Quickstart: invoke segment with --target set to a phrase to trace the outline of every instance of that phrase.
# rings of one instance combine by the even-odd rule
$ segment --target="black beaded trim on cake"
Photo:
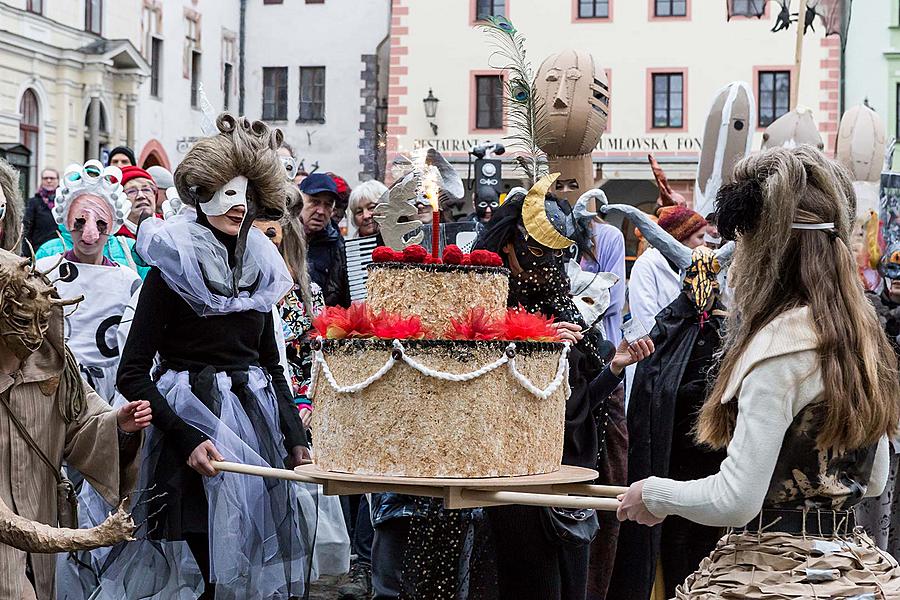
[[[562,347],[562,342],[513,341],[499,340],[460,340],[438,339],[405,339],[400,341],[404,348],[409,350],[424,349],[434,349],[457,350],[465,352],[480,349],[493,349],[500,355],[510,343],[516,344],[516,353],[523,355],[540,352],[558,352]],[[393,346],[393,340],[377,338],[346,338],[342,339],[322,339],[323,350],[327,352],[339,349],[356,350],[391,350]]]
[[[479,265],[445,264],[431,264],[415,263],[393,262],[381,262],[377,263],[371,263],[366,267],[371,271],[377,268],[404,269],[431,272],[436,273],[467,272],[483,274],[501,274],[509,277],[510,270],[504,267],[498,267]]]

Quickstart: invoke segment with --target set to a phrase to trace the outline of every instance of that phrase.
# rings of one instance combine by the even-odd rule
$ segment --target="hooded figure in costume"
[[[71,483],[59,476],[63,461],[79,470],[111,506],[116,506],[133,490],[137,475],[137,457],[141,440],[139,432],[150,420],[148,403],[133,403],[115,411],[82,381],[77,364],[63,342],[63,309],[79,300],[61,300],[44,273],[36,270],[29,260],[0,249],[0,419],[0,586],[0,598],[56,599],[54,573],[58,553],[109,546],[130,538],[135,525],[121,506],[99,528],[78,530],[75,514],[70,511]]]
[[[608,346],[597,329],[588,328],[571,296],[565,266],[576,245],[574,240],[586,237],[586,223],[579,219],[568,203],[547,193],[559,175],[553,174],[539,180],[527,194],[511,194],[479,237],[475,247],[498,253],[511,271],[508,305],[554,317],[557,321],[575,324],[585,335],[571,350],[569,356],[569,381],[571,393],[567,403],[563,464],[594,468],[607,443],[604,436],[610,396],[622,380],[604,367]],[[545,532],[541,523],[558,517],[558,509],[511,506],[486,509],[494,534],[501,598],[584,598],[588,585],[588,564],[591,546],[562,544]],[[576,520],[595,519],[594,511],[578,511]]]
[[[17,171],[5,160],[0,159],[0,248],[11,251],[17,250],[14,246],[19,240],[22,229],[22,222],[23,204],[19,190],[19,176]]]
[[[674,515],[708,526],[733,527],[692,575],[676,589],[676,599],[687,600],[710,598],[829,598],[845,596],[893,598],[900,594],[900,566],[856,528],[852,509],[863,497],[880,495],[887,477],[889,437],[895,435],[900,421],[900,388],[895,378],[894,355],[859,284],[848,241],[855,200],[845,171],[814,148],[805,145],[794,149],[776,148],[752,155],[736,165],[734,181],[718,191],[719,229],[724,239],[737,241],[729,278],[734,290],[716,380],[698,415],[697,441],[728,453],[716,474],[687,482],[653,476],[632,484],[620,498],[618,517],[653,527]]]
[[[156,416],[143,456],[142,489],[153,489],[149,508],[149,537],[160,542],[186,541],[206,583],[203,598],[285,598],[304,595],[310,548],[304,520],[298,513],[297,493],[290,484],[216,472],[209,460],[229,460],[266,467],[293,467],[308,457],[306,435],[281,365],[274,330],[272,308],[293,286],[293,280],[276,247],[252,224],[256,219],[277,220],[284,214],[287,182],[275,151],[282,143],[281,131],[225,113],[216,118],[217,134],[197,141],[174,173],[180,200],[196,209],[196,218],[148,219],[140,225],[136,247],[142,259],[152,267],[142,288],[119,369],[118,390],[127,398],[148,398]],[[167,576],[148,566],[131,577],[145,580]],[[161,365],[153,367],[158,352]],[[138,562],[151,552],[135,556]]]
[[[624,204],[603,207],[603,212],[618,212],[632,220],[652,246],[681,271],[683,286],[681,293],[657,315],[651,334],[656,350],[653,356],[636,365],[628,410],[628,483],[654,475],[682,480],[704,477],[716,472],[725,454],[702,448],[694,442],[692,432],[695,414],[706,398],[708,374],[721,343],[721,335],[726,313],[720,297],[719,274],[723,275],[733,249],[733,243],[716,251],[700,246],[691,251],[638,209]],[[657,562],[661,552],[666,597],[673,597],[674,590],[713,548],[721,535],[721,529],[699,526],[682,519],[670,519],[661,526],[649,528],[629,522],[621,524],[614,576],[610,588],[610,598],[649,599],[654,586]]]

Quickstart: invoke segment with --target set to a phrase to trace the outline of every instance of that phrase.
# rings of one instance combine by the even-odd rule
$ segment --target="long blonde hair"
[[[282,228],[282,240],[279,250],[298,288],[307,315],[313,316],[313,308],[311,288],[306,258],[307,254],[307,244],[303,226],[299,218],[299,211],[302,206],[302,199],[299,191],[292,183],[288,189],[287,202],[287,211],[280,221]]]
[[[696,434],[698,441],[718,449],[727,445],[733,435],[738,403],[721,401],[740,357],[756,333],[774,318],[792,308],[809,306],[817,338],[817,353],[824,386],[822,397],[823,423],[816,440],[819,449],[855,449],[871,445],[886,434],[896,434],[900,417],[900,393],[896,358],[865,295],[849,245],[852,216],[855,211],[855,196],[848,176],[843,168],[809,145],[793,149],[774,148],[748,157],[735,166],[735,183],[723,187],[719,197],[719,231],[738,235],[732,267],[734,290],[717,380],[700,413]],[[794,222],[835,224],[834,231],[791,229]]]

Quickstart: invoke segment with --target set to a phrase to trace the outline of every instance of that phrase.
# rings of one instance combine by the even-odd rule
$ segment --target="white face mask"
[[[297,165],[296,161],[293,157],[287,156],[279,156],[280,159],[286,171],[287,179],[292,182],[295,177],[297,170]]]
[[[200,206],[204,214],[208,216],[220,216],[225,214],[232,208],[238,206],[247,207],[247,189],[249,181],[245,176],[238,176],[228,182],[214,194],[209,201],[200,203]]]

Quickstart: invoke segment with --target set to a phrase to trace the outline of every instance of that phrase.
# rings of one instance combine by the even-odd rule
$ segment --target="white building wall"
[[[845,109],[860,104],[867,99],[872,107],[886,119],[893,110],[893,96],[888,87],[888,64],[885,56],[885,52],[896,52],[900,49],[892,49],[889,25],[898,25],[898,15],[893,13],[896,6],[896,0],[867,0],[854,2],[852,6],[852,12],[845,53],[845,90],[846,96]]]
[[[777,4],[769,2],[769,15],[762,20],[739,18],[727,21],[725,0],[689,0],[689,18],[653,18],[652,3],[645,0],[611,0],[612,18],[607,20],[578,20],[577,3],[570,0],[506,0],[507,15],[526,38],[527,54],[535,70],[547,55],[569,48],[588,50],[610,74],[611,101],[610,124],[594,156],[605,163],[603,175],[610,179],[653,179],[645,155],[653,151],[674,179],[693,179],[708,110],[716,91],[733,80],[744,80],[755,86],[756,69],[786,70],[794,66],[795,29],[772,34]],[[393,0],[390,108],[388,119],[388,158],[423,145],[436,146],[465,172],[466,150],[476,143],[501,140],[507,131],[484,133],[473,129],[473,73],[492,68],[488,61],[492,51],[488,36],[473,26],[474,0],[441,1]],[[828,149],[832,150],[837,125],[837,67],[827,69],[822,62],[834,56],[837,37],[824,38],[821,23],[804,39],[799,104],[812,108]],[[649,128],[650,70],[686,69],[686,127],[683,132]],[[431,88],[440,101],[437,117],[438,135],[432,133],[421,102]],[[758,130],[754,147],[759,148],[762,132]]]
[[[68,164],[91,158],[84,156],[85,117],[92,94],[100,98],[108,120],[107,147],[125,142],[127,134],[127,104],[134,99],[141,78],[141,67],[132,60],[140,57],[126,44],[116,44],[124,54],[113,56],[80,52],[81,48],[105,39],[135,41],[140,30],[139,23],[131,18],[139,12],[141,0],[118,0],[106,3],[102,19],[102,38],[85,31],[84,1],[46,1],[43,15],[26,12],[26,0],[0,1],[0,143],[19,143],[20,103],[25,90],[32,89],[38,98],[39,112],[39,140],[37,154],[31,158],[37,169],[52,167],[63,169]],[[32,190],[36,183],[33,176],[29,184]]]
[[[190,15],[199,17],[200,31],[199,48],[201,52],[201,82],[211,104],[217,112],[224,108],[224,67],[227,51],[224,39],[233,39],[233,55],[226,58],[233,60],[233,76],[229,109],[237,113],[238,95],[238,44],[240,8],[240,0],[143,0],[145,10],[133,16],[143,32],[136,44],[149,63],[151,56],[150,36],[155,35],[163,40],[159,97],[152,96],[149,78],[141,87],[138,109],[136,154],[141,158],[140,163],[156,162],[151,153],[162,159],[162,163],[173,171],[195,139],[202,136],[200,127],[201,111],[191,106],[190,60],[185,58]]]
[[[376,97],[362,98],[364,55],[375,55],[378,44],[388,36],[390,0],[326,0],[322,3],[309,3],[287,0],[282,4],[264,5],[261,0],[249,2],[247,17],[245,112],[248,117],[258,119],[262,113],[263,67],[288,67],[288,120],[271,123],[283,130],[287,141],[308,170],[317,162],[321,171],[331,171],[345,178],[351,186],[357,185],[363,168],[360,160],[361,112],[364,102],[374,105]],[[300,66],[326,67],[325,104],[325,123],[298,122]]]

